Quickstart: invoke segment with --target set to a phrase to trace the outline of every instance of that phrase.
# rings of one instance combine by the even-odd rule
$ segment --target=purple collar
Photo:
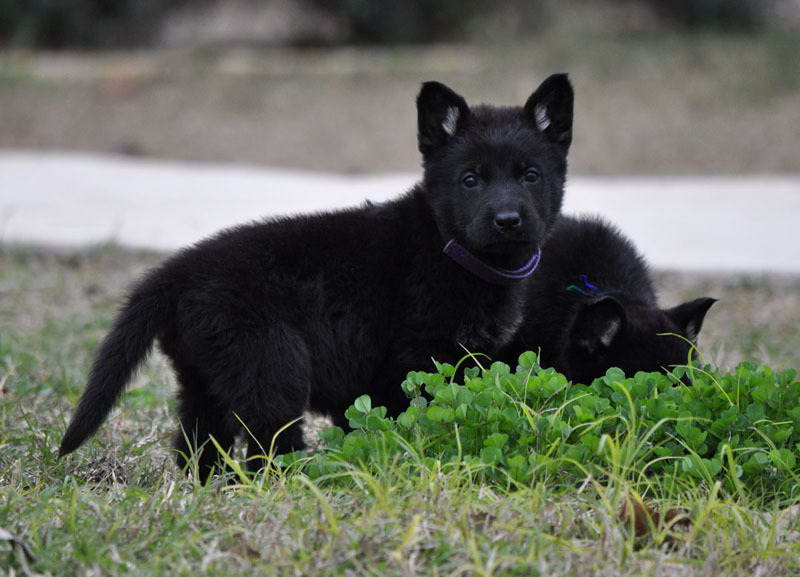
[[[465,269],[483,280],[492,284],[501,285],[511,285],[532,275],[539,263],[541,256],[541,249],[537,250],[528,261],[520,268],[512,270],[491,266],[481,260],[452,238],[445,246],[443,252]]]

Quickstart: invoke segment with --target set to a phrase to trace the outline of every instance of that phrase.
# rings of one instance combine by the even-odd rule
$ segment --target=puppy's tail
[[[59,455],[63,456],[75,450],[99,428],[125,387],[133,372],[149,353],[155,338],[174,314],[175,304],[174,283],[167,280],[169,275],[163,275],[163,269],[159,269],[144,278],[132,292],[117,317],[111,330],[98,349],[90,374],[88,383],[60,445]]]

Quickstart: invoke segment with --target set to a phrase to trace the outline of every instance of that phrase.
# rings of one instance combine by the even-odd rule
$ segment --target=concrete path
[[[128,246],[170,250],[190,244],[222,228],[262,217],[350,206],[366,199],[377,201],[387,200],[408,189],[419,175],[345,176],[237,166],[201,165],[78,154],[0,151],[0,238],[2,242],[76,246],[111,241]],[[565,211],[602,214],[621,227],[636,243],[655,267],[686,270],[800,273],[800,175],[779,176],[646,178],[571,178],[568,188]]]

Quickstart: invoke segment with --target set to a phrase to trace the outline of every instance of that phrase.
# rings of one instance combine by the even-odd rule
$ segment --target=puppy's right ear
[[[667,310],[666,312],[677,324],[680,330],[684,336],[695,343],[701,329],[707,312],[717,299],[708,297],[704,297],[687,302]]]
[[[446,143],[463,125],[470,113],[469,108],[465,99],[443,84],[431,81],[423,84],[417,99],[418,121],[418,144],[420,152],[425,155]]]

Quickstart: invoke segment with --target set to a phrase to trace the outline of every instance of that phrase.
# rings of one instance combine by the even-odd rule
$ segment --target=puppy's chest
[[[437,340],[446,341],[453,345],[462,345],[472,352],[491,353],[508,344],[513,339],[524,320],[525,291],[517,288],[503,289],[489,287],[482,290],[452,290],[416,299],[412,308],[412,313],[407,318],[411,332],[424,340]]]
[[[511,342],[524,320],[523,314],[524,307],[518,295],[509,294],[506,298],[499,301],[476,303],[466,311],[455,332],[455,341],[473,352],[493,353]]]

